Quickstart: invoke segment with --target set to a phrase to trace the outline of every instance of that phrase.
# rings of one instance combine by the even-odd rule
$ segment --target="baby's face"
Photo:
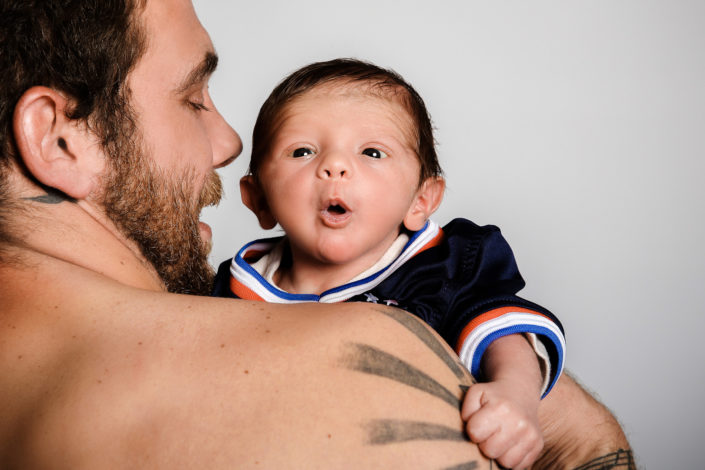
[[[420,165],[412,145],[411,119],[405,109],[392,99],[371,94],[366,90],[348,86],[328,86],[314,89],[297,98],[285,108],[271,144],[271,152],[261,166],[259,178],[272,214],[289,236],[294,258],[312,263],[344,265],[353,272],[358,264],[361,272],[379,259],[397,236],[399,228],[417,195],[420,170]]]

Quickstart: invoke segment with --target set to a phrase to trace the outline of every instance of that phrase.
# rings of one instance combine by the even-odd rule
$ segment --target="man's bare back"
[[[29,269],[4,265],[0,273],[0,294],[3,300],[0,359],[3,375],[0,385],[3,421],[0,426],[1,460],[11,468],[36,468],[185,467],[220,468],[271,467],[445,468],[463,464],[476,468],[490,468],[476,448],[466,441],[458,412],[459,400],[470,379],[441,342],[419,322],[400,311],[356,305],[336,306],[301,305],[294,307],[157,293],[125,286],[56,260],[46,259]]]

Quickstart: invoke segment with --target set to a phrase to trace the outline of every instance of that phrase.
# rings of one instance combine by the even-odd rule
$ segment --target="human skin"
[[[420,323],[393,309],[376,310],[360,305],[316,305],[282,306],[170,294],[133,242],[112,225],[99,206],[104,156],[94,137],[82,124],[65,119],[66,97],[52,89],[38,86],[27,91],[15,108],[15,135],[24,169],[15,164],[9,171],[8,190],[14,210],[8,219],[15,241],[0,247],[0,417],[0,467],[5,468],[464,468],[490,468],[473,445],[463,441],[458,406],[468,376],[455,372],[453,356]],[[171,57],[154,70],[163,86],[174,90],[212,48],[188,1],[149,2],[144,15],[150,48],[166,53],[144,56],[130,78],[141,113],[161,113],[154,106],[188,105],[190,94],[162,93],[140,94],[136,79],[151,59]],[[194,199],[210,171],[227,163],[240,150],[239,138],[214,109],[185,120],[175,108],[143,128],[148,116],[138,116],[155,163],[178,174],[185,166],[194,166]],[[583,421],[583,407],[570,422],[554,411],[565,405],[555,401],[547,422],[555,428],[556,461],[571,466],[599,456],[594,445],[559,446],[562,428]],[[170,132],[174,125],[181,127],[171,153],[156,147],[159,130]],[[599,439],[599,452],[616,451],[613,428]],[[569,398],[578,388],[571,382],[558,382]],[[75,200],[49,193],[37,183],[52,186]],[[169,56],[170,46],[180,52]],[[595,410],[586,400],[588,414]]]
[[[0,391],[3,421],[0,427],[0,461],[4,468],[335,468],[441,468],[476,461],[479,468],[489,468],[476,447],[465,441],[458,409],[463,381],[435,353],[393,316],[357,305],[328,307],[310,305],[289,307],[174,295],[129,287],[89,270],[40,253],[22,253],[33,268],[3,268],[1,274],[4,317],[0,360],[3,370]],[[426,390],[413,372],[395,376],[401,365],[427,373],[447,395]],[[412,440],[396,442],[413,423],[420,423]],[[37,284],[48,286],[40,297],[32,296]],[[396,337],[393,347],[385,344],[388,336]],[[389,422],[398,424],[385,434]]]

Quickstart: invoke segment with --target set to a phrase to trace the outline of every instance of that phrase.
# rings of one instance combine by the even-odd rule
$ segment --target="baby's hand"
[[[461,414],[466,424],[466,429],[470,438],[488,458],[493,458],[504,467],[520,469],[527,468],[536,460],[543,447],[543,437],[539,426],[537,412],[540,398],[517,387],[513,381],[498,381],[474,384],[470,387],[465,397]]]

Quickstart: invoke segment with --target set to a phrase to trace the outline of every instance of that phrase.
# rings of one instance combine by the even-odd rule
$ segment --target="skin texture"
[[[103,151],[85,125],[66,119],[67,97],[47,87],[35,87],[27,90],[15,107],[14,131],[23,168],[13,164],[7,182],[11,202],[22,209],[13,211],[9,220],[16,241],[0,246],[0,440],[1,468],[467,468],[494,468],[473,445],[462,439],[463,426],[457,409],[470,381],[444,345],[422,324],[402,312],[359,305],[312,305],[282,306],[172,294],[134,241],[116,226],[101,205],[108,166]],[[153,164],[176,182],[186,170],[191,177],[190,200],[197,200],[212,170],[226,164],[240,150],[240,139],[215,110],[196,113],[190,102],[194,95],[180,87],[213,48],[187,0],[150,1],[142,15],[152,52],[141,59],[130,78],[146,151]],[[560,440],[566,429],[603,410],[584,393],[584,406],[576,410],[573,422],[565,419],[566,402],[556,401],[540,417],[554,439],[550,461],[571,468],[617,450],[610,413],[599,415],[605,434],[598,439],[569,444]],[[558,396],[572,400],[579,389],[573,382],[558,383]],[[203,82],[195,94],[209,104]]]

